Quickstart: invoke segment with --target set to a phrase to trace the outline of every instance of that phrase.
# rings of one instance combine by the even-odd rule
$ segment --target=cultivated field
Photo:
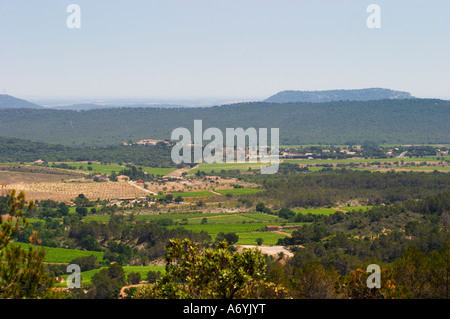
[[[130,273],[139,273],[141,277],[141,280],[146,280],[148,272],[152,271],[164,273],[166,268],[163,266],[124,266],[123,268],[126,278],[127,278]],[[97,269],[81,272],[81,284],[83,288],[91,284],[93,276],[97,273],[102,269],[108,267],[103,267]],[[57,283],[55,287],[67,287],[66,281],[69,275],[63,275],[61,282]]]
[[[141,189],[134,187],[128,183],[124,182],[103,182],[101,183],[88,180],[79,180],[77,181],[49,182],[16,183],[8,185],[8,189],[15,189],[18,191],[24,191],[28,200],[38,200],[51,199],[57,201],[62,201],[66,202],[74,199],[80,194],[84,194],[89,200],[98,200],[137,197],[144,197],[149,194]]]
[[[267,166],[267,163],[263,163],[257,162],[259,163],[223,163],[199,164],[197,168],[193,169],[188,172],[190,174],[194,174],[200,171],[207,173],[215,172],[217,173],[223,170],[227,171],[228,170],[238,170],[242,171],[255,170],[259,170],[263,166]]]
[[[74,259],[80,257],[86,257],[92,255],[96,256],[98,261],[102,261],[104,252],[94,251],[90,251],[74,249],[59,248],[49,247],[44,247],[46,253],[44,263],[69,263]],[[14,245],[19,245],[23,247],[28,247],[30,244],[22,243],[14,243]]]

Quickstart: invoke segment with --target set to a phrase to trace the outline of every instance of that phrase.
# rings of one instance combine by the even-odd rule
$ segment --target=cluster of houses
[[[133,143],[131,143],[123,142],[122,145],[142,145],[151,146],[155,146],[159,143],[170,144],[170,143],[164,140],[148,139],[144,139],[137,142]]]
[[[294,153],[287,151],[281,152],[281,156],[288,159],[291,158],[291,159],[296,158],[310,159],[314,159],[315,154],[316,155],[320,158],[321,153],[322,154],[329,153],[334,153],[338,152],[342,154],[351,155],[356,155],[358,151],[361,151],[361,146],[359,145],[354,145],[353,147],[349,148],[343,148],[338,150],[322,149],[319,151],[315,153],[311,152],[299,153]]]
[[[107,175],[104,175],[98,174],[93,176],[93,180],[96,182],[105,182],[109,181],[109,179]],[[125,175],[120,175],[116,177],[116,180],[119,182],[128,182],[130,179],[130,177]]]

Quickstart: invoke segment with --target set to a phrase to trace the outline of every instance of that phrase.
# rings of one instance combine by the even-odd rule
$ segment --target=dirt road
[[[197,165],[191,168],[191,167],[182,168],[174,171],[164,176],[166,178],[170,177],[175,178],[183,177],[182,176],[182,174],[191,170],[194,169],[198,168],[199,165]]]
[[[293,253],[282,246],[268,246],[260,245],[262,246],[252,245],[235,245],[239,251],[243,249],[253,248],[257,248],[258,249],[264,254],[275,256],[276,256],[281,252],[282,252],[286,255],[284,256],[293,257],[294,255]]]

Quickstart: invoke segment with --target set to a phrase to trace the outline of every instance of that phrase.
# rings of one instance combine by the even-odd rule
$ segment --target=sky
[[[450,99],[450,1],[446,0],[341,0],[84,0],[0,0],[0,92],[23,98],[95,98],[207,99],[250,100],[264,99],[282,90],[309,90],[354,89],[378,87],[410,92],[413,96]],[[70,4],[77,4],[80,9],[80,28],[69,28],[66,21],[71,14],[65,11]],[[369,28],[366,21],[372,13],[366,10],[371,3],[380,7],[380,28]]]

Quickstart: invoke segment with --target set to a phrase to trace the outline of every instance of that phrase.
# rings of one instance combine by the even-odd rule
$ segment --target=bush
[[[160,271],[149,271],[147,274],[147,279],[148,283],[154,283],[159,279],[163,276],[162,275]]]
[[[90,256],[77,257],[70,262],[70,264],[75,264],[79,266],[82,272],[95,269],[100,268],[100,264],[99,264],[97,259],[94,255],[90,255]]]
[[[141,276],[139,272],[131,272],[133,273],[129,273],[127,277],[129,283],[132,284],[139,284],[141,280]]]

